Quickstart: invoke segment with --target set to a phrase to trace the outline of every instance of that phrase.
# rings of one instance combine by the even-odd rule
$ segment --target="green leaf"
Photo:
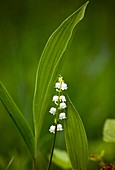
[[[49,101],[51,100],[52,90],[53,87],[59,73],[60,67],[61,63],[62,65],[63,54],[65,51],[67,47],[69,41],[72,35],[73,30],[76,25],[77,25],[79,21],[83,19],[86,7],[88,3],[87,1],[81,8],[76,11],[63,22],[51,36],[48,41],[45,47],[41,57],[39,63],[36,75],[35,90],[34,94],[33,107],[33,112],[35,131],[35,135],[36,141],[39,141],[40,134],[47,108],[48,108]]]
[[[68,155],[66,151],[57,149],[55,149],[53,155],[53,160],[52,158],[53,163],[54,163],[60,167],[64,169],[68,169],[72,168],[70,160]]]
[[[9,162],[5,170],[8,170],[14,160],[14,155]]]
[[[10,116],[14,122],[18,129],[27,146],[32,157],[34,157],[34,148],[35,142],[33,133],[29,125],[25,119],[21,112],[11,97],[1,82],[0,83],[0,99],[7,110]]]
[[[103,137],[104,141],[109,142],[115,142],[115,119],[107,119],[105,122],[103,132]]]
[[[88,144],[86,135],[84,127],[80,117],[76,109],[73,105],[68,96],[67,109],[67,120],[64,121],[64,128],[65,140],[67,149],[70,159],[72,166],[75,170],[85,170],[87,169],[88,157]]]

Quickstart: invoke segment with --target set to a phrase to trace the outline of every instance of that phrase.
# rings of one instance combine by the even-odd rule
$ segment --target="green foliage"
[[[88,157],[88,146],[87,139],[84,127],[80,117],[77,111],[72,103],[68,96],[68,101],[67,106],[68,104],[67,113],[67,121],[65,121],[64,131],[65,133],[65,138],[67,149],[71,162],[73,168],[76,169],[86,170],[87,169]]]
[[[75,30],[76,30],[75,36],[73,36],[72,43],[67,52],[61,72],[68,84],[68,93],[81,115],[88,137],[90,153],[95,154],[101,153],[101,150],[105,150],[104,159],[108,162],[113,162],[115,159],[115,144],[102,141],[103,122],[108,118],[114,118],[115,102],[115,95],[114,91],[115,87],[115,50],[114,45],[115,29],[115,1],[103,1],[97,0],[95,1],[91,1],[86,12],[84,20],[78,26]],[[32,111],[32,105],[34,85],[35,74],[38,61],[45,44],[49,36],[61,22],[81,5],[84,1],[78,0],[64,1],[66,0],[37,1],[39,0],[31,1],[11,0],[9,1],[0,1],[1,10],[0,11],[0,79],[3,83],[24,115],[24,116],[29,123],[33,128]],[[9,170],[32,170],[30,158],[27,153],[27,149],[24,144],[11,119],[0,101],[0,170],[4,169],[15,154],[15,158]],[[40,138],[41,147],[39,144],[41,150],[45,157],[49,154],[49,148],[51,145],[51,140],[52,136],[48,131],[49,125],[52,121],[47,111],[47,113],[42,131],[42,135],[45,142],[44,146]],[[63,137],[63,133],[59,133],[56,142],[56,147],[65,149]],[[91,168],[91,163],[88,168],[88,170],[95,170],[99,169],[94,162]],[[49,140],[45,139],[45,135],[49,137]],[[54,165],[56,170],[61,169]],[[39,156],[40,159],[43,155]]]
[[[7,110],[10,116],[14,122],[20,132],[20,133],[22,136],[27,146],[32,157],[33,159],[34,155],[34,148],[35,150],[34,145],[35,145],[33,132],[32,131],[29,125],[23,116],[21,112],[9,94],[1,82],[0,83],[0,99]]]
[[[103,137],[104,141],[109,142],[115,142],[115,119],[107,119],[105,122],[103,132]]]
[[[39,139],[41,130],[48,105],[51,98],[52,92],[52,88],[54,85],[54,83],[59,73],[60,67],[62,64],[63,54],[65,51],[67,47],[69,41],[72,35],[73,30],[78,23],[80,21],[83,19],[86,7],[88,3],[88,2],[66,19],[59,27],[51,36],[48,41],[45,47],[40,60],[39,63],[36,76],[35,92],[34,94],[33,109],[34,119],[35,133],[36,139],[39,143]]]
[[[76,25],[83,19],[88,1],[83,6],[76,11],[63,22],[50,37],[44,49],[41,57],[39,63],[36,75],[35,89],[33,103],[33,111],[34,127],[35,137],[31,128],[25,119],[23,115],[1,82],[0,85],[0,99],[17,127],[21,135],[25,142],[34,161],[34,169],[38,169],[38,159],[37,155],[38,149],[38,145],[40,137],[41,130],[44,124],[44,118],[47,113],[46,111],[50,101],[52,93],[52,87],[53,87],[63,63],[63,55],[65,51],[72,36],[73,31]],[[76,169],[86,170],[87,168],[88,151],[87,140],[84,128],[81,120],[76,110],[68,97],[68,118],[65,122],[65,139],[67,147],[67,151],[68,151],[71,162],[73,168]],[[68,163],[68,161],[66,166],[70,166],[70,162]]]

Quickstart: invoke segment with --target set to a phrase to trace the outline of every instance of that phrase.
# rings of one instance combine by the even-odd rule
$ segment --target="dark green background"
[[[99,153],[103,150],[105,150],[105,161],[110,162],[115,160],[115,148],[112,144],[107,144],[102,141],[102,131],[104,122],[106,118],[115,118],[115,43],[115,2],[112,0],[99,1],[101,0],[91,0],[86,11],[85,18],[79,24],[75,30],[74,35],[68,49],[65,53],[66,57],[61,73],[68,84],[68,93],[80,114],[84,124],[88,138],[89,143],[90,153]],[[32,103],[34,88],[35,76],[38,62],[43,49],[49,37],[53,32],[62,22],[66,18],[87,1],[73,0],[19,0],[3,0],[5,1],[0,0],[0,79],[8,90],[30,124],[33,128],[32,115]],[[13,156],[15,157],[10,169],[22,170],[31,169],[31,161],[24,143],[12,121],[0,102],[0,170],[5,169],[8,163]],[[57,138],[57,147],[64,148],[63,135],[59,135]],[[47,132],[51,120],[45,121],[42,135],[44,136]],[[95,163],[90,163],[93,168],[88,169],[99,169]],[[47,146],[42,152],[46,155]],[[51,141],[48,140],[48,145],[51,146]],[[45,148],[41,144],[41,148]]]

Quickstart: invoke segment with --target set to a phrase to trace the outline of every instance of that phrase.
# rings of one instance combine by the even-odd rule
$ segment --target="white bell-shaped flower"
[[[61,101],[64,102],[66,101],[66,99],[64,95],[61,95],[60,98]]]
[[[53,96],[53,97],[52,101],[57,102],[58,102],[58,96],[57,95]]]
[[[49,112],[53,115],[57,114],[56,113],[56,108],[55,107],[51,107]]]
[[[56,82],[55,87],[56,89],[60,89],[60,82]]]
[[[67,118],[65,113],[60,113],[59,115],[59,119],[62,119],[60,120],[65,119]]]
[[[55,133],[55,126],[53,125],[51,125],[49,131],[51,133]]]
[[[62,131],[63,129],[62,125],[61,124],[57,124],[57,131]]]
[[[63,90],[67,90],[67,88],[68,88],[66,83],[62,82],[61,90],[62,89]]]
[[[60,109],[65,109],[67,107],[66,103],[62,102],[61,104],[60,102]]]

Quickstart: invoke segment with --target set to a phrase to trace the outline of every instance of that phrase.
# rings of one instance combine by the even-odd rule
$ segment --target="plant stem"
[[[54,119],[55,127],[55,132],[52,146],[51,152],[50,159],[48,167],[48,170],[50,170],[52,161],[53,154],[55,145],[56,137],[57,129],[58,119],[60,111],[60,107],[59,109],[60,103],[60,97],[62,90],[61,91],[62,85],[62,83],[63,81],[61,76],[59,76],[59,80],[58,80],[60,83],[60,89],[56,91],[58,91],[58,98],[57,111],[56,118]]]
[[[57,127],[57,123],[55,127],[55,132],[52,146],[51,152],[50,159],[48,167],[48,170],[50,170],[52,161],[53,154],[55,145],[56,137]]]
[[[36,158],[34,158],[33,163],[33,170],[38,170],[38,159]]]
[[[35,137],[35,155],[33,161],[33,170],[38,170],[38,150],[37,143],[37,139]]]

